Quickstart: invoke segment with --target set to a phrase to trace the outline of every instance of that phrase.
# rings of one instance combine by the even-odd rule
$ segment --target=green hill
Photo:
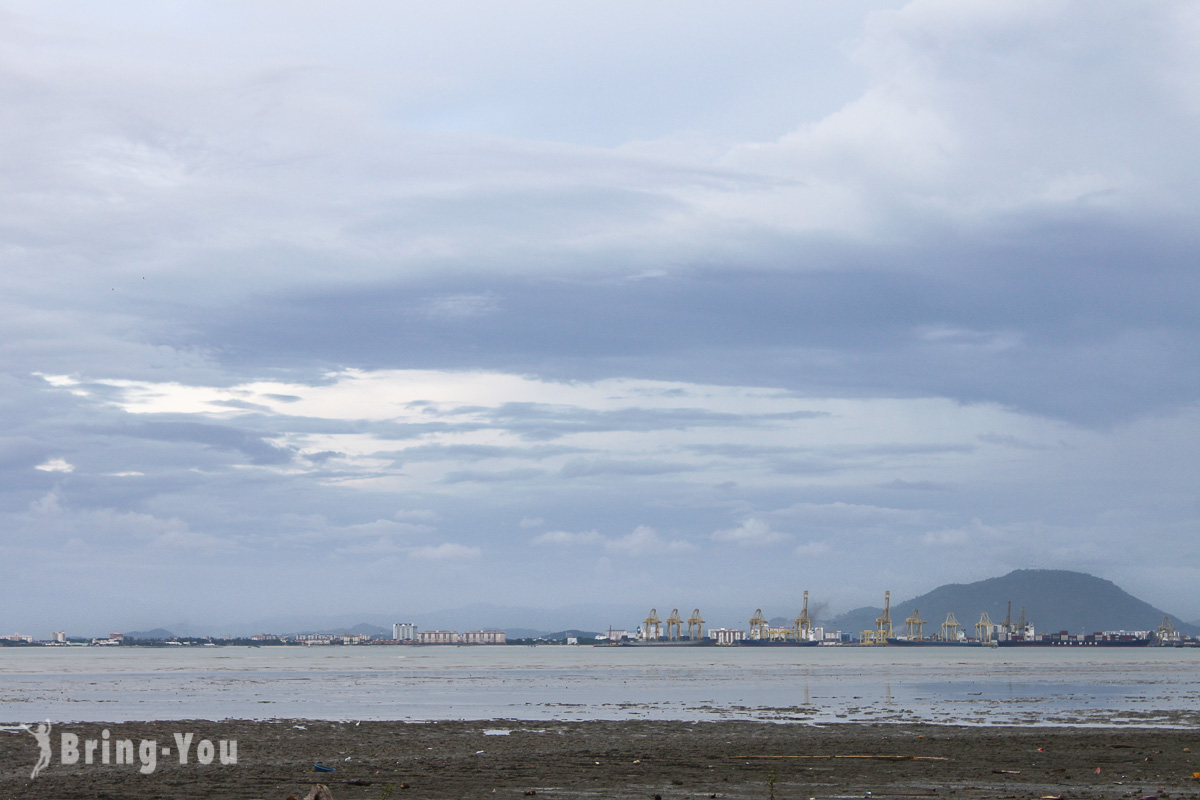
[[[1169,616],[1176,628],[1188,635],[1198,635],[1200,629],[1131,595],[1107,580],[1083,573],[1061,570],[1016,570],[1004,576],[967,584],[946,584],[918,597],[891,602],[891,615],[895,632],[904,633],[904,620],[917,608],[925,622],[925,635],[936,634],[949,612],[953,612],[968,635],[974,636],[974,627],[985,611],[997,625],[1005,619],[1009,600],[1012,604],[1012,623],[1016,623],[1023,606],[1028,621],[1040,632],[1067,630],[1072,633],[1118,630],[1136,631],[1157,629],[1164,616]],[[854,633],[873,628],[882,608],[859,608],[824,622],[826,628]]]

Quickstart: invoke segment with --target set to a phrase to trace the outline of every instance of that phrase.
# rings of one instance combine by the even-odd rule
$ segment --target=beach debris
[[[323,784],[316,784],[311,787],[309,792],[302,800],[333,800],[331,791]]]
[[[994,774],[1021,774],[1020,770],[993,769],[992,772]]]
[[[1195,780],[1200,780],[1200,772],[1193,772],[1192,775],[1192,779]]]
[[[524,796],[534,796],[537,794],[536,790],[528,790],[524,791]]]
[[[293,729],[305,731],[303,730],[307,730],[306,726],[298,725],[292,725]]]
[[[1095,774],[1097,774],[1097,775],[1101,774],[1101,767],[1096,767],[1095,770]]]
[[[313,768],[314,772],[332,772],[336,771],[336,768],[323,765],[318,763],[314,763]]]

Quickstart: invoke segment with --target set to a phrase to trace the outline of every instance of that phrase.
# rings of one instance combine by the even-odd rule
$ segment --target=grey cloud
[[[741,419],[740,415],[714,412],[694,408],[664,409],[630,408],[607,411],[583,408],[524,402],[503,403],[495,408],[459,408],[456,413],[476,413],[487,417],[492,424],[531,440],[548,440],[575,433],[621,431],[683,430],[693,427],[734,424]]]
[[[325,463],[332,459],[340,458],[344,458],[346,454],[341,452],[333,451],[319,451],[321,452],[305,453],[303,457],[310,462],[316,464],[320,465]]]
[[[187,421],[158,421],[152,422],[130,423],[110,432],[125,436],[170,442],[190,442],[222,449],[236,450],[248,456],[254,464],[283,464],[291,462],[296,454],[291,448],[277,446],[265,441],[263,437],[248,431],[229,426]]]
[[[0,247],[0,531],[5,532],[0,603],[56,627],[62,614],[88,608],[104,630],[159,597],[172,617],[199,604],[235,617],[260,603],[290,604],[316,568],[331,590],[310,601],[356,611],[391,597],[401,607],[533,591],[539,603],[675,592],[737,604],[772,590],[781,605],[805,557],[836,603],[883,582],[964,578],[961,572],[1073,559],[1194,605],[1195,455],[1200,374],[1195,159],[1196,28],[1186,6],[1066,3],[996,6],[890,2],[678,6],[599,8],[471,5],[421,13],[379,2],[323,25],[325,12],[290,7],[286,32],[249,6],[217,7],[208,25],[119,3],[91,7],[27,3],[0,24],[0,99],[9,113],[0,132]],[[114,379],[225,388],[248,382],[327,386],[346,368],[492,372],[568,383],[615,378],[759,388],[801,410],[806,398],[887,400],[947,397],[997,425],[895,446],[888,434],[854,447],[820,442],[840,421],[802,410],[768,414],[734,391],[720,413],[688,409],[690,391],[644,387],[662,409],[589,410],[485,395],[459,398],[462,414],[413,402],[418,422],[307,418],[228,401],[219,415],[125,414]],[[545,549],[529,564],[517,520],[538,517],[549,531],[664,531],[628,539],[626,552],[695,543],[607,575],[589,561]],[[391,561],[386,521],[407,507],[436,513],[441,555],[487,553],[453,582]],[[797,535],[798,553],[697,583],[712,556],[709,534],[752,518]],[[923,541],[970,541],[977,530],[996,537],[983,559],[913,565],[907,555]],[[658,458],[560,447],[563,438],[647,441]],[[320,532],[376,531],[357,551],[314,560]],[[113,586],[106,545],[139,580]],[[33,373],[76,375],[80,397]],[[30,608],[21,589],[32,584],[58,607]],[[127,545],[130,530],[160,544],[143,556]],[[319,452],[304,456],[276,443],[289,433]],[[384,452],[363,463],[342,435]],[[75,465],[72,473],[34,470],[49,458]],[[1141,556],[1122,547],[1132,529],[1148,544]],[[299,408],[301,389],[266,398]],[[1165,582],[1158,552],[1178,553]],[[444,484],[427,460],[447,461]],[[448,47],[468,33],[479,47]],[[66,552],[71,537],[94,550]]]
[[[577,478],[607,475],[626,476],[651,476],[693,471],[698,468],[693,465],[666,462],[653,459],[625,460],[601,458],[577,458],[566,462],[560,470],[560,475],[565,478]]]
[[[340,292],[258,298],[255,308],[232,306],[199,325],[196,344],[232,354],[235,368],[246,358],[288,364],[313,356],[353,366],[495,368],[570,380],[619,376],[772,386],[818,395],[947,396],[967,402],[994,402],[1085,424],[1108,424],[1151,409],[1178,406],[1200,392],[1200,354],[1188,344],[1198,333],[1193,307],[1200,299],[1200,279],[1190,267],[1193,242],[1174,231],[1086,217],[1049,226],[1042,220],[1016,219],[973,240],[932,230],[888,251],[799,240],[776,264],[759,261],[676,270],[663,279],[631,283],[562,279],[467,277],[423,279]],[[463,318],[432,332],[424,319],[395,312],[415,296],[473,292],[496,297],[505,314]],[[551,437],[568,423],[551,417],[526,435]],[[964,336],[929,336],[932,329],[967,331]],[[239,353],[237,341],[256,340],[256,351]],[[981,331],[1009,331],[1002,340]]]
[[[943,484],[931,481],[910,481],[899,479],[884,484],[880,484],[879,487],[885,489],[894,489],[904,491],[943,492],[952,490],[949,487]]]
[[[412,446],[399,451],[380,452],[376,455],[390,457],[395,464],[417,462],[442,461],[475,462],[493,459],[517,459],[540,460],[570,453],[579,452],[578,448],[551,446],[518,447],[514,446],[480,445],[449,445],[425,444]]]
[[[473,470],[457,470],[449,472],[443,477],[443,482],[448,484],[463,483],[499,483],[527,481],[536,479],[546,475],[543,470],[528,468],[515,468],[504,470],[491,471]]]

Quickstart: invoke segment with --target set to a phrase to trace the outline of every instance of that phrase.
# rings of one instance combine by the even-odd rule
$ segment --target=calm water
[[[845,720],[891,722],[917,720],[971,724],[1167,725],[1200,728],[1200,650],[1155,649],[1109,650],[832,648],[671,648],[507,647],[137,648],[0,648],[0,722],[111,721],[198,718],[269,718],[426,720],[447,719],[743,719],[818,722]]]

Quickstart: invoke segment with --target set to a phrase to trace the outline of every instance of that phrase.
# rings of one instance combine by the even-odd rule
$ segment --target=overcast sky
[[[1090,571],[1186,619],[1200,618],[1200,219],[1200,5],[1183,2],[700,2],[148,2],[0,2],[0,633],[83,633],[189,622],[212,626],[285,614],[416,613],[478,602],[539,607],[626,602],[664,609],[716,606],[794,615],[804,590],[834,611],[1035,566]]]

